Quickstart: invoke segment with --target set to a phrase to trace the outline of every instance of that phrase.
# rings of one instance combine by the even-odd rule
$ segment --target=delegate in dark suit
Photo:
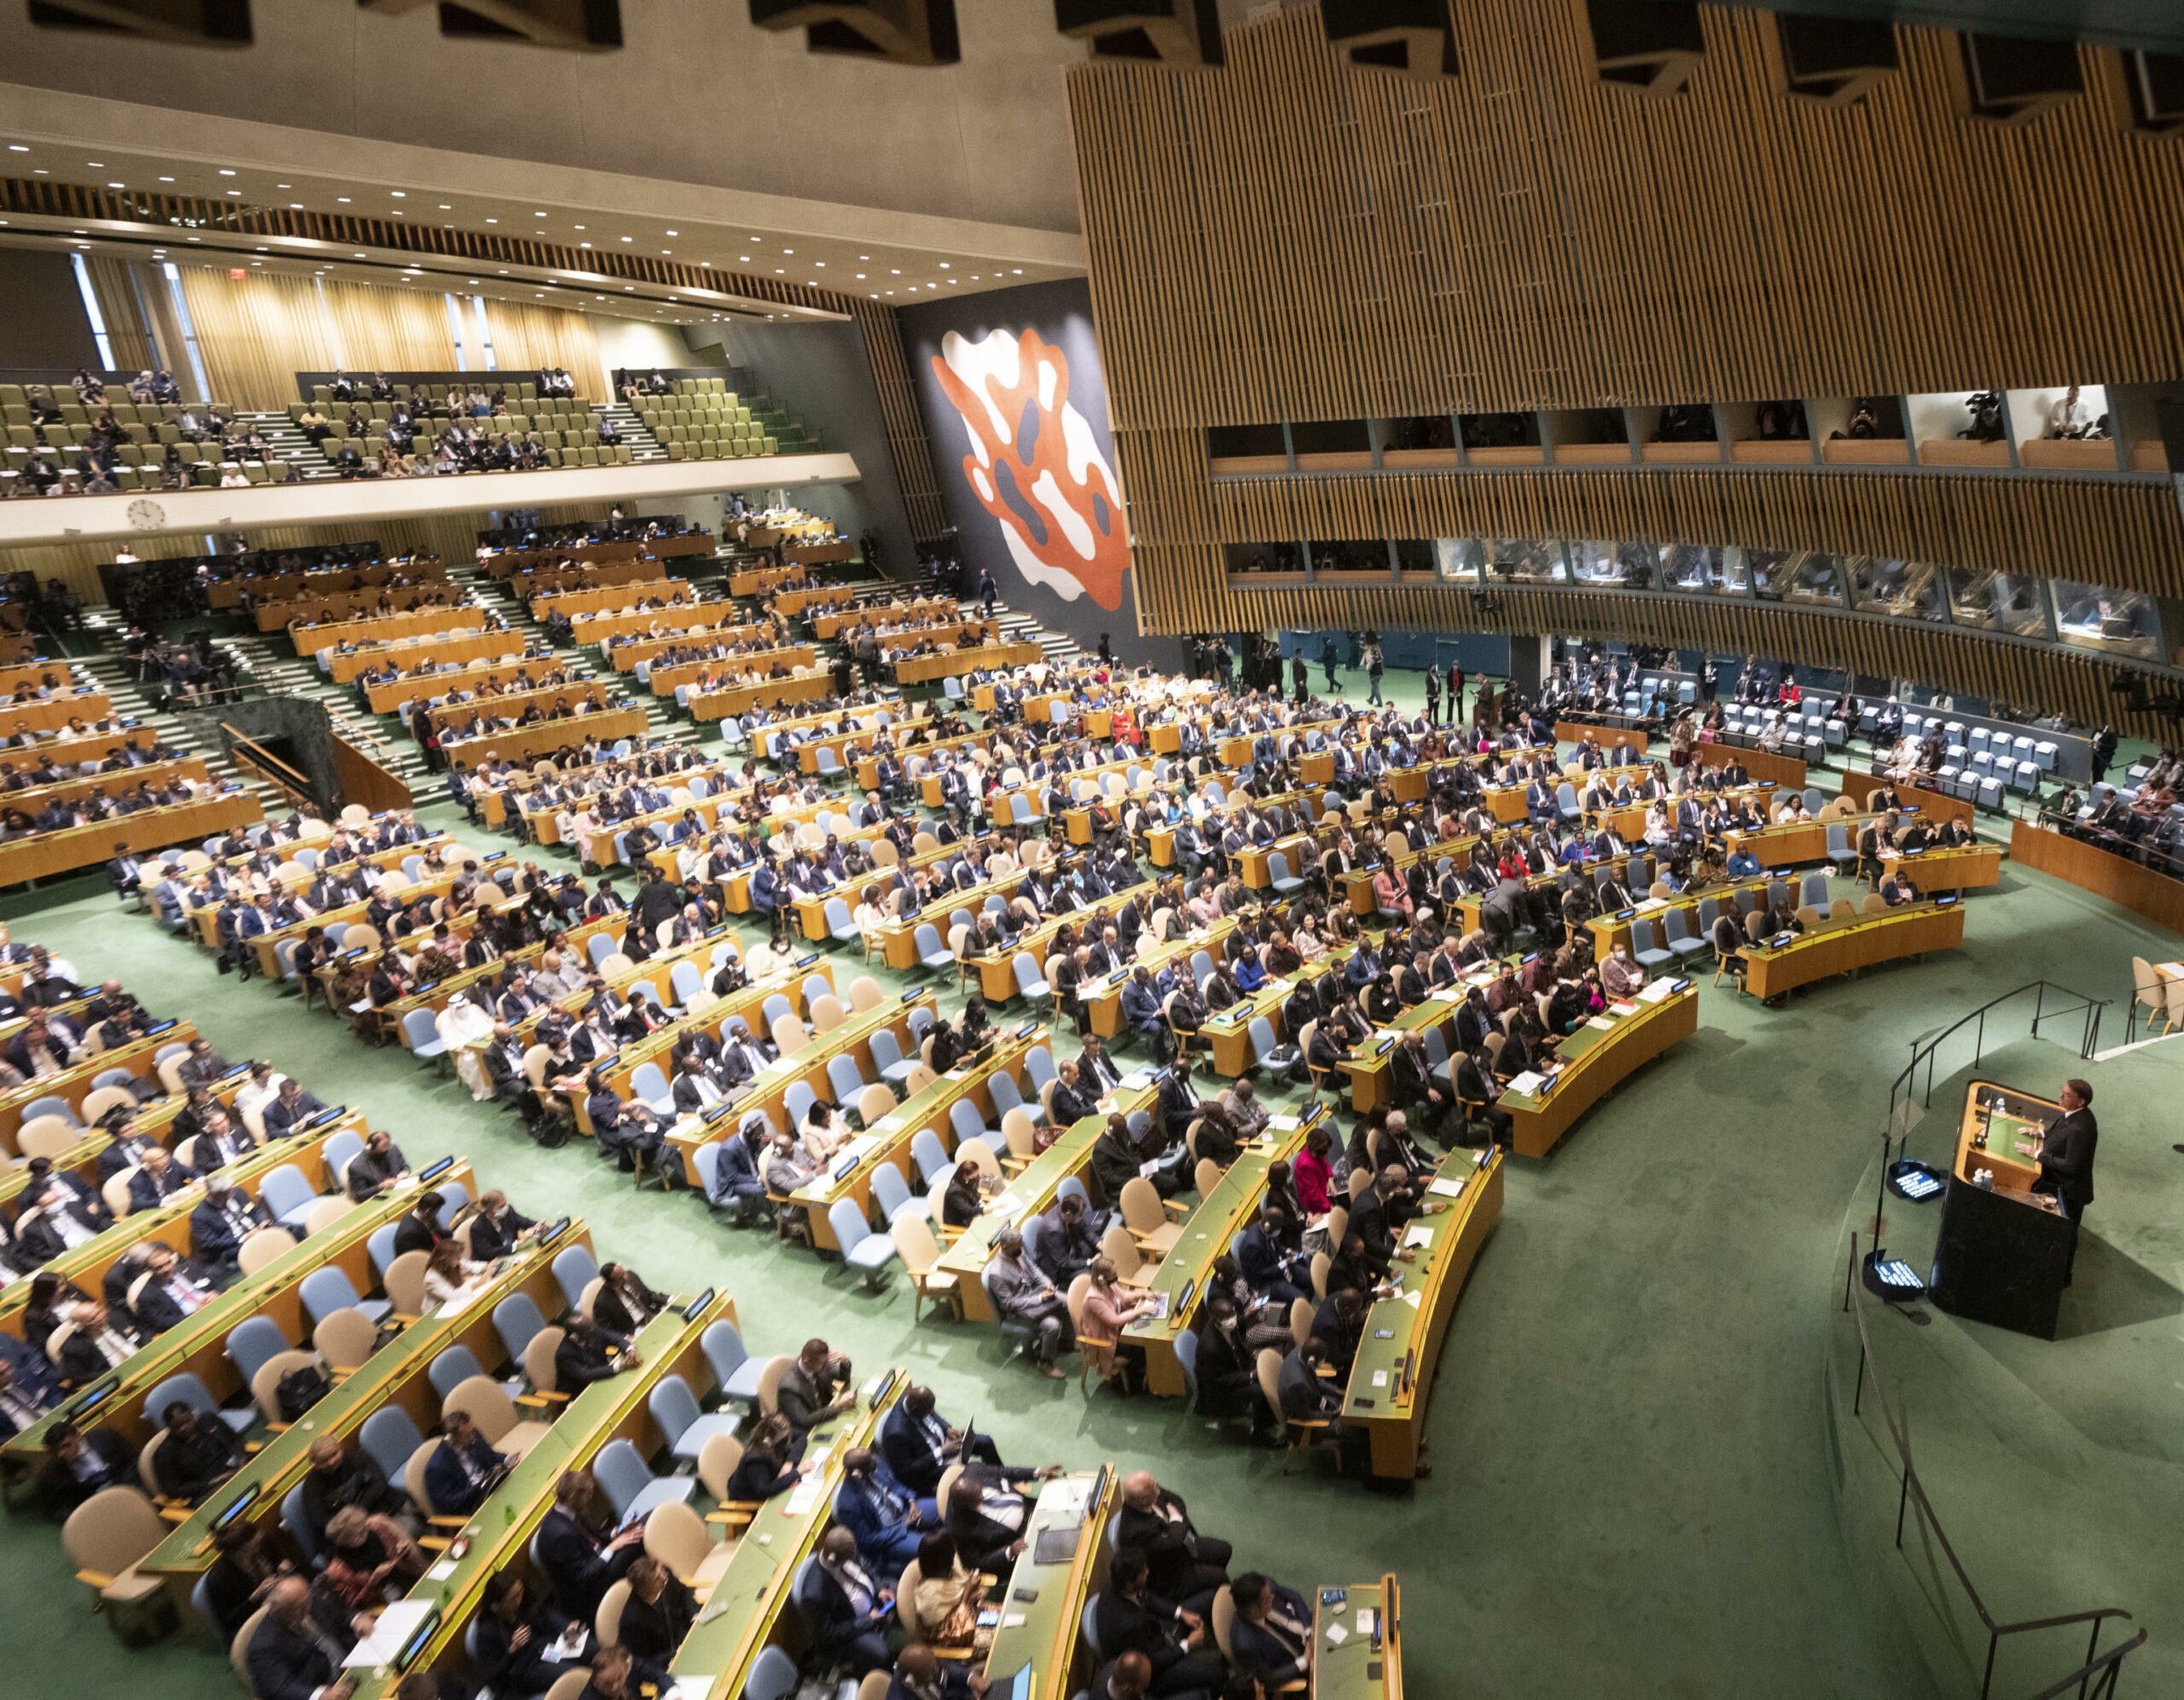
[[[1148,1586],[1159,1596],[1201,1614],[1209,1610],[1213,1593],[1228,1581],[1227,1568],[1233,1551],[1228,1542],[1199,1534],[1192,1523],[1185,1501],[1173,1492],[1156,1486],[1148,1474],[1141,1482],[1135,1476],[1124,1483],[1124,1503],[1118,1517],[1117,1547],[1135,1547],[1145,1552],[1148,1566]],[[1152,1488],[1150,1504],[1137,1504]]]
[[[310,1700],[341,1675],[340,1661],[353,1645],[354,1637],[344,1622],[317,1621],[307,1607],[299,1622],[292,1625],[270,1610],[253,1636],[245,1656],[252,1688],[260,1700]]]
[[[2065,1083],[2059,1099],[2065,1113],[2048,1124],[2039,1155],[2040,1175],[2033,1189],[2059,1197],[2072,1225],[2071,1246],[2065,1278],[2067,1284],[2073,1266],[2083,1216],[2094,1199],[2093,1171],[2098,1141],[2097,1123],[2090,1110],[2092,1090],[2087,1082],[2074,1078]]]

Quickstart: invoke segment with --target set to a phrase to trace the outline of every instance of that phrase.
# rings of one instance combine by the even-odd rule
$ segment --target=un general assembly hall
[[[0,1622],[15,1691],[145,1700],[2088,1700],[2184,1691],[2184,8],[2115,0],[0,0]]]

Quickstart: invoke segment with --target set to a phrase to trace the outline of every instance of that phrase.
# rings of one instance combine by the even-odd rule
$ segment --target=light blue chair
[[[387,1404],[366,1419],[359,1431],[359,1444],[392,1482],[403,1480],[408,1460],[424,1444],[424,1437],[406,1410],[398,1405]]]
[[[663,1504],[688,1502],[698,1485],[694,1476],[655,1477],[632,1442],[619,1436],[602,1448],[593,1461],[594,1477],[613,1506],[618,1525],[636,1522]]]
[[[1709,941],[1693,934],[1687,911],[1680,906],[1667,910],[1664,917],[1664,935],[1666,946],[1679,958],[1687,957],[1710,949]]]
[[[935,927],[929,923],[919,923],[914,931],[914,949],[922,966],[930,971],[944,971],[952,967],[955,960]]]
[[[1674,952],[1658,945],[1651,919],[1642,917],[1632,920],[1631,947],[1633,958],[1642,966],[1650,968],[1672,961]]]
[[[437,1012],[424,1007],[406,1012],[401,1024],[413,1055],[421,1062],[435,1063],[447,1058],[449,1053],[437,1030]]]
[[[530,1341],[547,1326],[534,1300],[526,1291],[511,1295],[497,1304],[492,1314],[496,1330],[502,1340],[510,1362],[520,1365]]]
[[[842,1106],[851,1106],[868,1082],[863,1078],[854,1055],[844,1052],[829,1059],[827,1066],[827,1076],[836,1102]]]
[[[253,1407],[233,1411],[223,1409],[212,1397],[200,1378],[192,1372],[183,1372],[165,1378],[153,1389],[143,1404],[144,1422],[155,1428],[161,1426],[162,1415],[168,1405],[177,1401],[188,1404],[200,1417],[216,1417],[239,1434],[252,1426],[257,1414]]]
[[[937,1133],[932,1128],[923,1128],[914,1134],[910,1146],[911,1157],[921,1184],[929,1188],[942,1171],[950,1166],[950,1159]]]
[[[872,1175],[872,1192],[885,1220],[891,1224],[906,1213],[930,1221],[932,1213],[928,1200],[912,1194],[902,1173],[892,1162],[882,1161],[874,1167]]]
[[[270,1359],[290,1349],[290,1343],[271,1319],[262,1315],[247,1318],[229,1332],[224,1343],[225,1354],[235,1366],[241,1383],[247,1388],[259,1368]]]
[[[267,1172],[261,1181],[258,1191],[259,1204],[282,1225],[302,1233],[306,1217],[320,1196],[297,1167],[284,1163]]]
[[[1052,995],[1052,988],[1042,975],[1039,966],[1029,952],[1019,950],[1012,960],[1012,971],[1019,993],[1029,1001],[1035,1004]]]
[[[444,1349],[433,1358],[427,1366],[427,1378],[435,1391],[443,1401],[467,1380],[484,1376],[485,1372],[468,1344],[457,1343]]]
[[[734,1323],[724,1319],[708,1326],[700,1335],[700,1349],[713,1371],[725,1400],[753,1407],[758,1397],[760,1380],[766,1361],[750,1356]]]
[[[588,1247],[576,1244],[556,1254],[551,1263],[552,1271],[563,1291],[569,1308],[576,1307],[584,1290],[599,1274],[598,1264]]]
[[[989,1128],[982,1121],[975,1105],[967,1099],[959,1098],[950,1106],[950,1121],[958,1143],[966,1139],[979,1139],[997,1153],[1002,1148],[1002,1137],[997,1128]]]
[[[822,916],[831,938],[837,943],[857,943],[862,941],[862,933],[854,922],[847,903],[842,898],[829,896],[822,903]]]
[[[869,1048],[874,1067],[881,1081],[900,1092],[910,1072],[916,1065],[915,1059],[905,1059],[892,1029],[882,1028],[875,1030],[869,1039]]]
[[[838,1198],[828,1210],[828,1221],[848,1265],[862,1273],[868,1291],[876,1291],[890,1266],[898,1256],[891,1237],[874,1233],[866,1216],[853,1198]]]
[[[630,1086],[631,1093],[662,1117],[671,1117],[674,1113],[672,1096],[669,1083],[657,1064],[648,1061],[638,1065],[632,1074]]]
[[[1292,874],[1285,853],[1275,850],[1268,857],[1268,872],[1272,888],[1278,893],[1284,895],[1302,888],[1304,883],[1301,879]]]
[[[706,1441],[717,1435],[734,1435],[741,1420],[732,1413],[705,1414],[687,1383],[678,1375],[668,1374],[655,1385],[648,1396],[648,1409],[659,1423],[672,1456],[696,1462]]]

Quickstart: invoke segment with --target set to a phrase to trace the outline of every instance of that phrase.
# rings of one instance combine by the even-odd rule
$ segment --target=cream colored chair
[[[1114,1265],[1118,1280],[1127,1285],[1141,1288],[1149,1287],[1152,1280],[1151,1268],[1140,1256],[1136,1245],[1127,1229],[1118,1222],[1109,1226],[1101,1242],[1101,1253]]]
[[[305,1215],[305,1230],[306,1237],[320,1233],[331,1224],[359,1207],[354,1199],[346,1196],[328,1196],[319,1198]]]
[[[499,1382],[482,1375],[467,1378],[449,1393],[443,1403],[443,1413],[461,1411],[470,1414],[480,1435],[497,1450],[520,1457],[551,1433],[550,1424],[523,1419]]]
[[[648,1554],[661,1561],[702,1600],[706,1599],[735,1555],[735,1542],[714,1540],[703,1517],[687,1503],[670,1502],[655,1508],[646,1520],[643,1545]]]
[[[290,1425],[282,1415],[276,1393],[282,1378],[297,1369],[321,1365],[316,1351],[293,1349],[270,1356],[252,1377],[250,1386],[252,1396],[271,1430],[277,1433],[286,1430]]]
[[[332,1375],[338,1378],[367,1361],[376,1349],[378,1328],[361,1310],[346,1307],[330,1313],[313,1329],[312,1347]]]
[[[914,1325],[921,1314],[922,1303],[927,1298],[946,1302],[960,1315],[960,1291],[956,1275],[937,1272],[936,1266],[943,1251],[929,1221],[907,1210],[889,1223],[889,1236],[914,1284]],[[936,1182],[937,1192],[944,1192],[944,1183]]]
[[[25,1159],[39,1158],[56,1158],[85,1136],[85,1131],[57,1114],[41,1115],[23,1124],[17,1134],[17,1152]],[[102,1091],[119,1093],[125,1102],[131,1097],[125,1088],[117,1087]],[[92,1100],[86,1099],[87,1111]],[[96,1117],[86,1117],[95,1123]]]
[[[93,1494],[70,1513],[61,1533],[64,1548],[77,1568],[77,1579],[94,1590],[116,1636],[127,1645],[141,1645],[160,1638],[173,1622],[173,1610],[165,1594],[165,1578],[139,1571],[137,1565],[169,1536],[171,1525],[160,1517],[149,1496],[136,1488],[113,1486]]]
[[[1163,1200],[1153,1182],[1141,1175],[1132,1177],[1123,1187],[1119,1202],[1122,1225],[1128,1230],[1141,1253],[1157,1262],[1172,1250],[1180,1238],[1183,1207]]]
[[[384,1275],[385,1292],[392,1307],[395,1320],[406,1322],[421,1317],[425,1310],[424,1277],[430,1261],[428,1252],[414,1250],[398,1255],[390,1263]]]
[[[288,1230],[277,1226],[268,1226],[253,1231],[242,1243],[238,1253],[238,1262],[242,1274],[253,1274],[294,1248],[297,1240]]]

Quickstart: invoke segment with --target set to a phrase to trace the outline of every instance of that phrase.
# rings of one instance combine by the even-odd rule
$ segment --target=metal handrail
[[[2083,1012],[2085,1016],[2080,1038],[2080,1059],[2090,1059],[2097,1047],[2101,1017],[2111,1000],[2094,998],[2042,979],[2019,986],[1989,1000],[1928,1040],[1914,1042],[1911,1060],[1891,1087],[1888,1116],[1883,1126],[1880,1169],[1874,1213],[1875,1252],[1881,1250],[1878,1231],[1885,1211],[1887,1181],[1892,1161],[1907,1157],[1910,1136],[1908,1117],[1899,1135],[1897,1129],[1898,1110],[1916,1093],[1916,1073],[1922,1060],[1927,1066],[1927,1078],[1922,1109],[1931,1105],[1935,1058],[1941,1046],[1969,1024],[1978,1023],[1972,1066],[1983,1058],[1987,1012],[2029,992],[2035,994],[2035,1013],[2031,1024],[2032,1036],[2037,1037],[2041,1023],[2053,1016]],[[2050,989],[2077,1001],[2052,1013],[2045,1010],[2045,996]]]
[[[2075,1683],[2078,1688],[2079,1700],[2106,1700],[2115,1693],[2123,1658],[2146,1641],[2149,1632],[2142,1627],[2132,1639],[2101,1655],[2035,1697],[2030,1700],[2055,1700]],[[2102,1673],[2088,1695],[2088,1684],[2094,1681],[2095,1672]]]
[[[1989,1639],[1980,1695],[1982,1700],[1988,1697],[2001,1640],[2006,1636],[2081,1623],[2092,1624],[2085,1664],[2032,1700],[2053,1700],[2074,1681],[2083,1690],[2096,1669],[2106,1668],[2105,1686],[2111,1694],[2122,1658],[2147,1639],[2146,1630],[2104,1656],[2097,1656],[2101,1624],[2112,1617],[2133,1622],[2133,1614],[2119,1607],[2101,1607],[2038,1619],[1999,1623],[1993,1617],[1942,1525],[1913,1463],[1908,1430],[1892,1405],[1867,1332],[1867,1297],[1856,1278],[1858,1233],[1852,1231],[1850,1252],[1851,1279],[1846,1285],[1846,1302],[1854,1316],[1860,1343],[1858,1393],[1854,1398],[1853,1416],[1859,1414],[1864,1383],[1869,1373],[1886,1427],[1902,1469],[1895,1544],[1901,1550],[1906,1511],[1915,1506],[1922,1523],[1938,1544]]]
[[[2052,1013],[2064,1015],[2083,1011],[2087,1016],[2080,1048],[2081,1059],[2089,1059],[2097,1047],[2100,1016],[2113,1000],[2096,999],[2043,979],[2026,983],[1990,999],[1928,1041],[1914,1041],[1912,1060],[1891,1088],[1890,1118],[1892,1124],[1899,1099],[1907,1099],[1916,1088],[1915,1073],[1921,1060],[1927,1064],[1926,1103],[1930,1104],[1933,1075],[1933,1059],[1942,1044],[1971,1022],[1979,1023],[1973,1063],[1984,1053],[1984,1030],[1988,1012],[2027,992],[2036,993],[2036,1008],[2031,1036],[2036,1037],[2041,1022],[2051,1017],[2044,1007],[2044,997],[2048,989],[2077,1001]]]

